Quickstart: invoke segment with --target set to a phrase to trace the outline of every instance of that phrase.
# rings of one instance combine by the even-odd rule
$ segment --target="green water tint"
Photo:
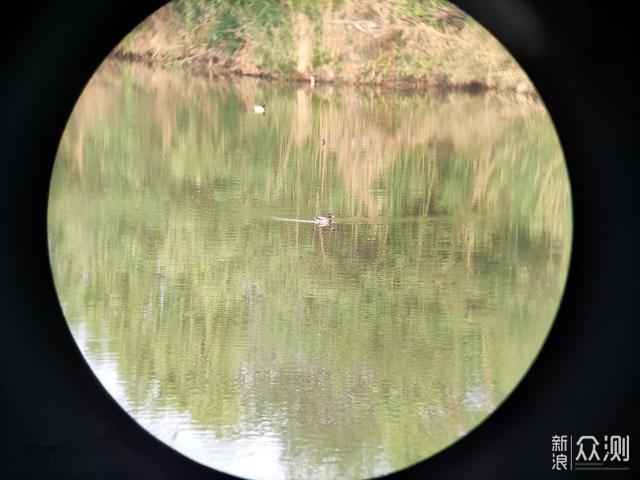
[[[72,332],[88,362],[111,393],[139,423],[180,452],[214,468],[250,478],[364,478],[397,470],[429,457],[454,442],[493,412],[519,382],[541,347],[558,307],[566,278],[571,236],[570,190],[561,150],[549,117],[541,104],[487,96],[409,94],[240,80],[212,80],[107,63],[98,72],[79,101],[62,140],[53,174],[48,218],[51,261],[59,297]],[[331,211],[337,219],[330,227],[273,220],[277,217],[307,220]],[[253,115],[254,103],[267,103],[267,115]]]

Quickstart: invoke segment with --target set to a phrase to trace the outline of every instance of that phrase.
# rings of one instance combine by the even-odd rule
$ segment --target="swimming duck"
[[[315,219],[315,223],[321,226],[327,226],[331,224],[334,218],[333,214],[331,213],[327,213],[327,214],[320,216],[316,216]]]
[[[259,114],[265,114],[266,112],[266,105],[264,104],[258,104],[254,105],[254,113]]]

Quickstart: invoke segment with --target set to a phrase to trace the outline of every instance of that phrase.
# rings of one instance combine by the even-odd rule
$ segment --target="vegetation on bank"
[[[114,55],[168,68],[185,68],[195,73],[212,76],[230,73],[291,80],[413,86],[508,91],[532,95],[536,92],[522,69],[494,37],[470,17],[449,2],[442,0],[249,0],[238,2],[230,0],[177,0],[163,7],[142,23],[115,48]]]

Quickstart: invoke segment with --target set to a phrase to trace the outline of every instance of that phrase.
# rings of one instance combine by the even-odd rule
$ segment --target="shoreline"
[[[436,92],[441,94],[452,93],[462,93],[471,95],[494,94],[510,95],[525,98],[530,101],[539,101],[538,93],[525,86],[517,85],[510,88],[499,88],[478,80],[472,80],[464,82],[451,82],[445,74],[416,78],[379,75],[373,78],[361,78],[349,79],[338,76],[330,79],[322,76],[308,75],[283,76],[264,72],[247,72],[240,68],[232,68],[202,59],[197,60],[181,58],[170,59],[160,58],[151,54],[142,54],[123,51],[117,48],[108,56],[113,60],[143,65],[149,68],[158,68],[168,71],[175,71],[177,66],[187,69],[190,74],[201,77],[216,78],[249,78],[295,84],[299,84],[365,87],[379,87],[387,90],[399,92]]]
[[[215,5],[201,4],[194,0],[178,0],[163,7],[135,28],[112,50],[111,56],[121,60],[169,70],[178,68],[203,77],[239,76],[294,83],[364,86],[369,85],[396,91],[432,92],[497,93],[537,102],[539,95],[529,78],[515,60],[494,37],[470,17],[445,0],[436,0],[430,5],[417,4],[411,0],[401,0],[393,4],[348,0],[339,5],[323,0],[307,5],[289,6],[273,0],[255,0],[246,5],[222,0]]]

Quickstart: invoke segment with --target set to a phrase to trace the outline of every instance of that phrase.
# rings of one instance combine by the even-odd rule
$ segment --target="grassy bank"
[[[209,75],[236,74],[293,80],[405,86],[416,88],[448,88],[470,90],[488,89],[534,95],[535,91],[525,74],[504,48],[478,23],[448,2],[441,0],[397,0],[385,1],[341,0],[251,0],[240,2],[228,0],[179,0],[166,5],[141,24],[116,47],[113,55],[162,67],[188,69],[194,73]]]

